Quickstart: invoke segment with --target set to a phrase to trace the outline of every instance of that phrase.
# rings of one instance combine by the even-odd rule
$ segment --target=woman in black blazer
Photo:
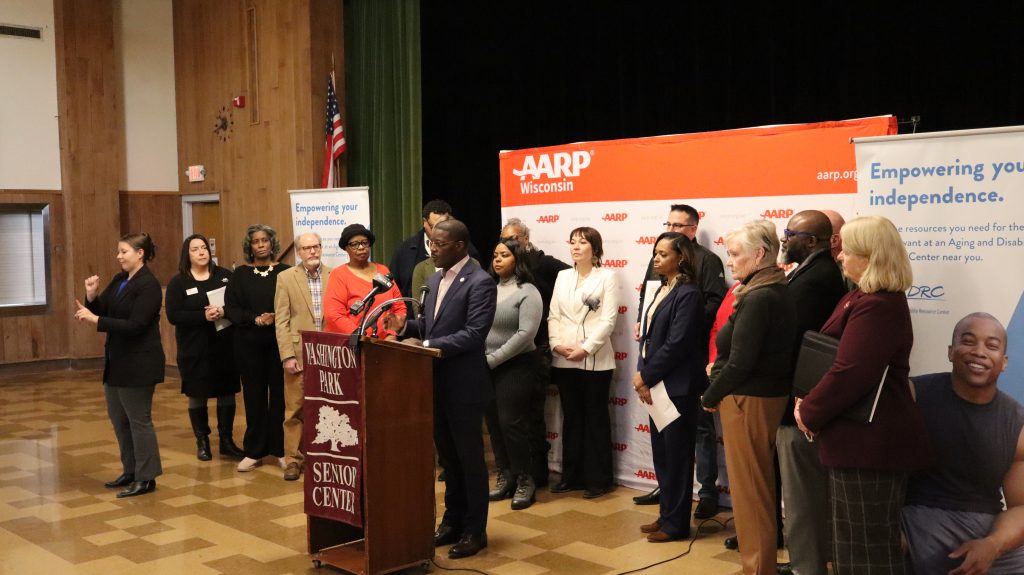
[[[123,471],[119,477],[105,484],[108,488],[125,487],[116,497],[130,497],[152,492],[156,486],[155,479],[162,471],[158,445],[151,415],[154,386],[164,380],[165,358],[159,334],[159,319],[162,297],[160,284],[145,264],[155,256],[155,245],[146,233],[124,235],[118,243],[116,257],[121,269],[102,293],[98,295],[99,277],[95,275],[85,279],[86,305],[76,300],[78,320],[96,324],[98,332],[107,332],[103,380],[108,412],[118,441]]]
[[[667,232],[660,235],[653,251],[652,269],[662,277],[662,286],[642,315],[639,349],[638,370],[633,379],[633,386],[642,402],[652,405],[652,390],[661,385],[681,416],[660,430],[650,421],[653,460],[660,490],[659,519],[640,528],[650,542],[660,543],[689,537],[694,477],[693,466],[698,406],[706,360],[702,344],[703,297],[697,284],[694,264],[695,252],[691,239],[679,233]]]
[[[209,398],[216,397],[219,438],[219,450],[222,456],[242,459],[244,454],[233,441],[233,424],[236,407],[235,394],[240,391],[239,375],[235,366],[233,344],[233,329],[230,324],[218,330],[218,320],[224,321],[224,307],[211,304],[208,293],[220,290],[220,303],[224,303],[224,294],[231,278],[231,272],[212,263],[208,239],[198,233],[186,238],[182,246],[178,275],[174,276],[168,285],[166,293],[166,311],[168,319],[175,327],[177,347],[177,364],[181,377],[181,390],[188,398],[188,409],[191,425],[196,438],[197,458],[202,461],[212,460],[207,402]]]

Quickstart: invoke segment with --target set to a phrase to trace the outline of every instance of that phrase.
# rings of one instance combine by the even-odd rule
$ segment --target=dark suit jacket
[[[799,353],[804,333],[808,331],[819,331],[835,309],[837,303],[847,292],[841,271],[831,256],[831,252],[827,248],[815,252],[794,271],[787,278],[789,293],[796,307],[796,340],[794,348],[794,366]],[[792,399],[783,417],[782,425],[796,425],[793,410],[794,403]]]
[[[664,381],[669,396],[676,397],[703,391],[706,361],[706,354],[702,352],[700,344],[702,337],[702,311],[703,299],[696,284],[682,284],[669,292],[656,309],[646,330],[641,336],[640,349],[647,351],[638,358],[638,369],[646,385],[651,386]]]
[[[694,242],[695,256],[694,267],[697,274],[696,280],[703,299],[702,337],[705,356],[707,355],[710,339],[710,330],[715,322],[717,311],[723,300],[728,289],[724,279],[724,269],[721,259],[715,254],[706,248]],[[649,262],[644,281],[657,280],[658,276],[653,271],[653,256]],[[640,299],[638,309],[638,322],[642,320],[644,309],[645,288],[640,290]]]
[[[442,358],[434,362],[434,387],[437,400],[447,403],[486,403],[494,397],[485,355],[485,340],[494,318],[497,293],[494,279],[470,260],[462,269],[447,292],[435,317],[434,309],[442,273],[437,272],[428,281],[430,291],[425,298],[423,318],[408,321],[404,336],[428,340],[429,345],[442,351]]]
[[[424,245],[425,233],[422,227],[418,232],[407,238],[395,249],[388,267],[403,296],[418,298],[419,294],[418,290],[419,286],[412,286],[412,276],[417,264],[427,258],[429,254]],[[470,256],[479,261],[480,255],[470,241],[467,247]]]
[[[818,332],[834,311],[837,303],[847,292],[843,278],[828,249],[824,249],[813,254],[794,271],[788,278],[789,293],[796,306],[798,349],[804,333],[809,330]]]
[[[107,333],[103,382],[116,387],[139,387],[158,384],[164,380],[165,358],[160,338],[159,323],[162,296],[160,284],[147,266],[143,266],[132,278],[121,292],[117,294],[120,284],[128,277],[126,271],[115,275],[105,290],[85,306],[99,317],[97,331]]]

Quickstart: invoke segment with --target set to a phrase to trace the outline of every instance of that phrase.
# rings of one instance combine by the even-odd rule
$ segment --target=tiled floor
[[[120,474],[117,447],[107,418],[98,371],[60,371],[36,375],[0,376],[0,573],[189,574],[243,573],[248,574],[331,573],[331,569],[314,570],[306,549],[301,482],[283,482],[278,467],[268,464],[251,473],[237,473],[230,460],[197,461],[183,396],[175,379],[158,386],[154,412],[164,469],[156,493],[118,501],[101,483]],[[671,559],[642,573],[734,574],[739,570],[739,555],[722,547],[722,540],[734,531],[708,521],[694,543],[647,544],[637,527],[654,519],[656,507],[632,505],[633,490],[622,488],[598,500],[583,500],[579,492],[555,496],[543,490],[536,505],[527,510],[511,512],[508,501],[490,504],[489,549],[475,557],[451,562],[442,551],[435,558],[439,568],[470,568],[497,575],[586,574],[620,573]],[[239,439],[245,418],[240,414],[235,423]]]

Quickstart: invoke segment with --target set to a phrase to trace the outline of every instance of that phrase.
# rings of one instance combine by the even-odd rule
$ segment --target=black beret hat
[[[371,246],[375,243],[375,235],[367,228],[363,224],[355,223],[345,227],[341,235],[339,242],[339,246],[344,250],[353,237],[360,235],[366,236]]]

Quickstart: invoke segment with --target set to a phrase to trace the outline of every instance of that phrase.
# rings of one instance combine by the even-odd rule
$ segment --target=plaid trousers
[[[880,471],[865,469],[848,469],[830,468],[829,473],[833,526],[833,575],[906,575],[908,571],[901,547],[900,513],[904,503],[908,474],[902,472]]]

